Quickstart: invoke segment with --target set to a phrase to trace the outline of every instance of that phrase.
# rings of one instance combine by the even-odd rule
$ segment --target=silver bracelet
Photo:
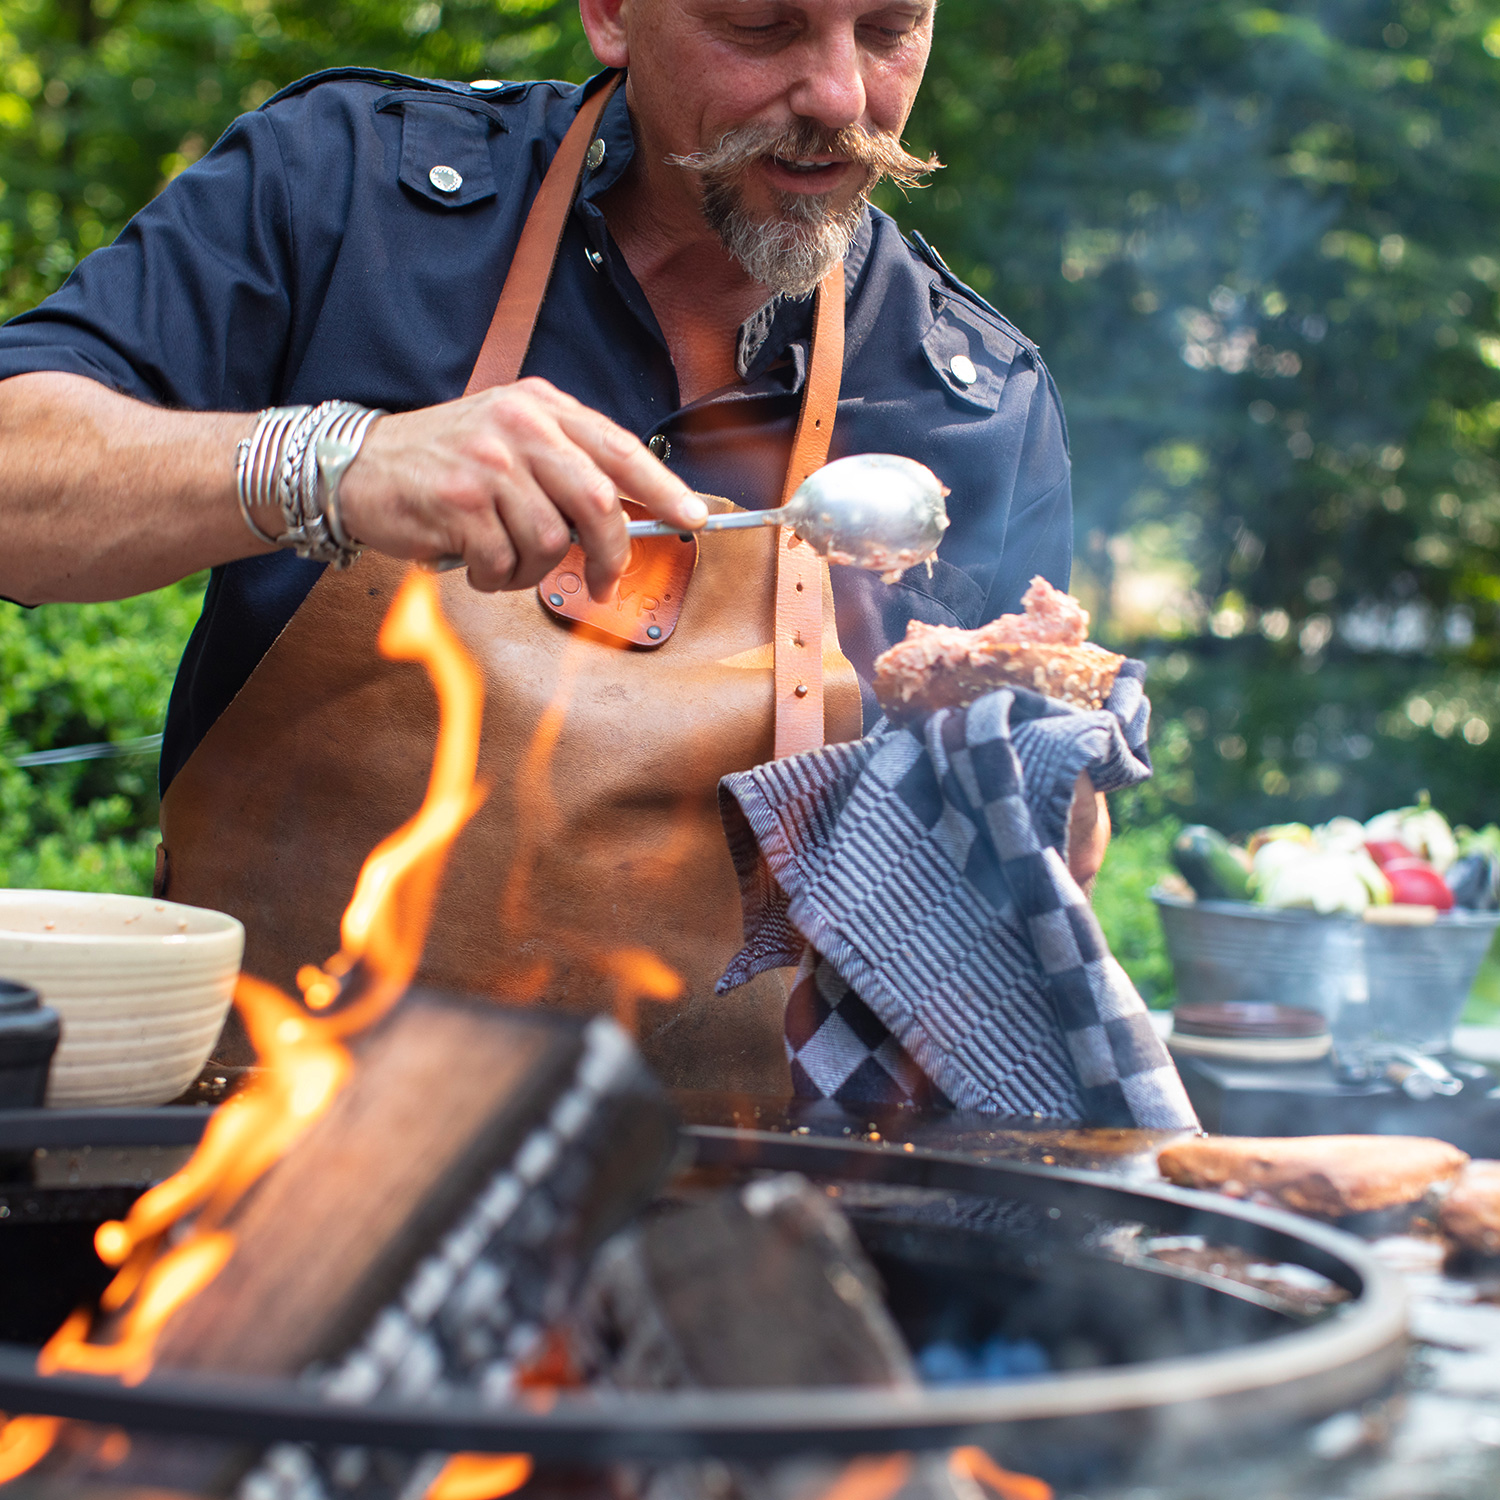
[[[306,407],[280,407],[263,410],[253,434],[237,444],[236,475],[238,500],[242,516],[253,535],[267,544],[279,545],[284,522],[275,481],[279,471],[281,454],[288,429]],[[262,511],[275,530],[269,530],[256,519],[255,511]]]
[[[237,445],[236,469],[237,491],[241,513],[253,535],[266,543],[295,550],[298,555],[344,569],[358,556],[362,545],[348,535],[339,511],[339,486],[375,420],[388,413],[343,401],[329,401],[316,406],[283,407],[264,410],[253,434]],[[274,531],[257,519],[258,511]]]
[[[314,441],[314,456],[323,516],[332,542],[341,550],[357,555],[362,544],[349,535],[343,523],[340,502],[340,487],[346,471],[358,455],[370,429],[385,413],[378,409],[354,407],[330,422]]]

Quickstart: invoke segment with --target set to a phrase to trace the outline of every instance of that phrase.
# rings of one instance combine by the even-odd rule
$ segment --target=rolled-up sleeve
[[[295,283],[292,209],[273,125],[266,114],[251,114],[237,121],[209,154],[178,177],[131,221],[113,244],[86,256],[57,294],[0,328],[0,378],[38,371],[66,372],[94,379],[118,391],[165,406],[206,410],[251,410],[269,403],[287,348]]]

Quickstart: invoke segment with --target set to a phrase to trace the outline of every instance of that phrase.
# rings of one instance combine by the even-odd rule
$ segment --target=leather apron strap
[[[774,756],[780,758],[818,748],[825,742],[823,677],[822,584],[827,564],[787,526],[778,529],[774,641],[775,717]],[[838,402],[844,355],[845,270],[842,260],[831,269],[817,291],[804,395],[781,501],[784,506],[803,481],[826,463]]]
[[[618,73],[583,105],[556,152],[529,212],[502,292],[464,394],[515,382],[524,363],[598,123],[625,74]],[[787,528],[779,528],[774,613],[775,705],[774,755],[778,758],[816,748],[825,742],[823,675],[823,579],[827,564]],[[781,501],[784,506],[798,486],[827,461],[843,371],[845,287],[842,261],[828,273],[815,295],[814,321],[804,393]]]
[[[465,389],[465,395],[517,381],[525,359],[556,260],[564,230],[585,169],[588,151],[601,115],[625,76],[618,73],[581,107],[554,156],[527,217],[492,319]]]

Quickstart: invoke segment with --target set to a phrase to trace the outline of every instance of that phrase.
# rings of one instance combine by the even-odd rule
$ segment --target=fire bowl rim
[[[484,1406],[475,1398],[446,1398],[441,1408],[378,1400],[358,1407],[321,1398],[296,1381],[158,1373],[131,1387],[98,1376],[36,1374],[34,1350],[0,1343],[0,1408],[192,1437],[269,1443],[283,1441],[418,1451],[527,1452],[542,1461],[584,1462],[712,1457],[768,1460],[810,1453],[849,1454],[938,1449],[976,1443],[1004,1453],[1014,1438],[1052,1440],[1087,1430],[1098,1441],[1110,1418],[1123,1419],[1122,1431],[1102,1434],[1106,1444],[1174,1435],[1183,1440],[1294,1422],[1300,1427],[1359,1403],[1388,1385],[1404,1362],[1407,1345],[1406,1296],[1398,1277],[1353,1236],[1292,1214],[1165,1184],[1128,1182],[1096,1172],[835,1139],[690,1125],[691,1165],[784,1170],[1050,1204],[1073,1216],[1112,1206],[1116,1217],[1139,1220],[1154,1205],[1158,1232],[1191,1222],[1198,1233],[1213,1221],[1259,1233],[1356,1294],[1333,1317],[1235,1349],[1036,1377],[1025,1381],[956,1385],[902,1392],[863,1387],[642,1394],[609,1392],[541,1397],[509,1407]],[[93,1123],[93,1141],[82,1141],[57,1110],[0,1116],[0,1148],[14,1145],[24,1125],[15,1115],[48,1116],[47,1144],[185,1144],[194,1137],[188,1114],[206,1122],[207,1111],[78,1111]],[[106,1115],[127,1140],[99,1141],[98,1126]]]

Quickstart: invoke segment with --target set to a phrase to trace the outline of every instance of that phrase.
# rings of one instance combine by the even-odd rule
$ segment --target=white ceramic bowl
[[[244,928],[238,920],[218,912],[145,897],[40,890],[0,889],[0,977],[31,984],[62,1018],[62,1037],[52,1063],[46,1102],[51,1107],[117,1107],[161,1104],[176,1097],[194,1080],[206,1062],[227,1014],[243,954]]]

